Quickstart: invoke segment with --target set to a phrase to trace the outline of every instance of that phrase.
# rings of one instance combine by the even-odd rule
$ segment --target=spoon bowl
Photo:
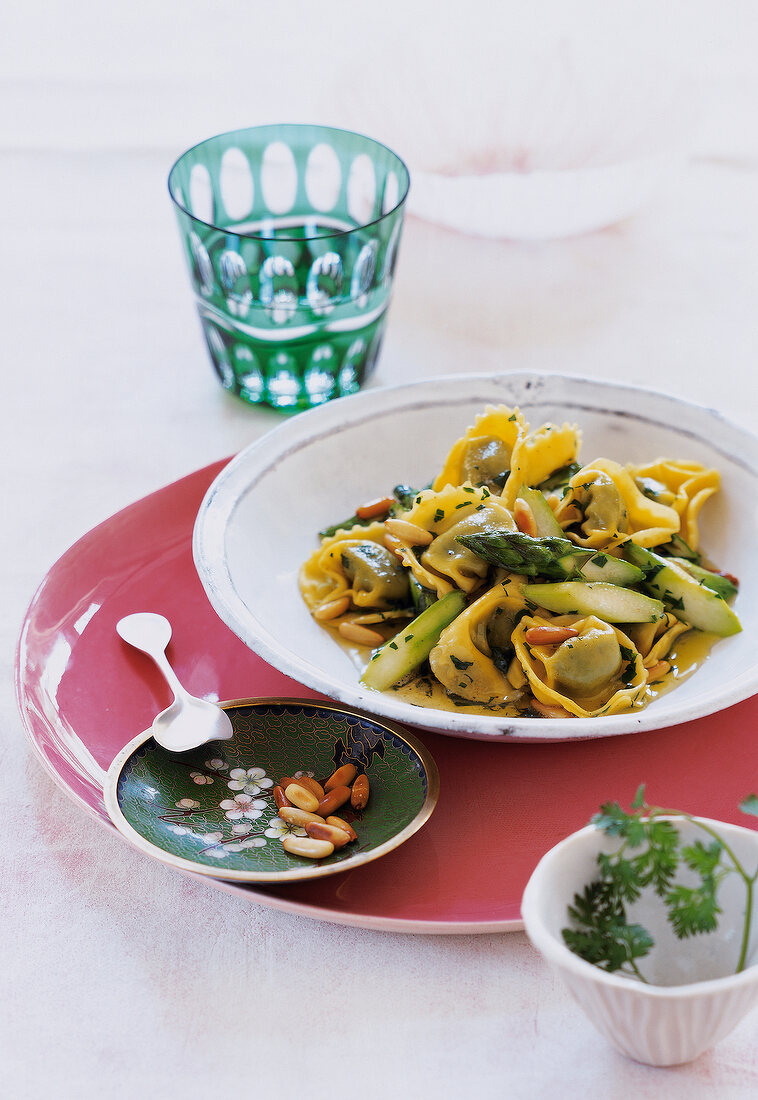
[[[124,641],[151,657],[165,678],[174,695],[174,702],[155,717],[151,729],[154,740],[164,749],[174,752],[187,752],[210,741],[230,739],[233,735],[232,725],[226,713],[214,703],[191,695],[178,680],[165,654],[172,632],[171,624],[163,615],[141,611],[122,618],[116,625],[117,632]]]

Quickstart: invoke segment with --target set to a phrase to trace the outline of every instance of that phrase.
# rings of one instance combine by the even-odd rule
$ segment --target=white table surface
[[[630,1063],[594,1031],[521,933],[431,937],[344,928],[260,907],[155,864],[82,814],[45,775],[27,746],[11,686],[15,644],[26,607],[49,567],[79,536],[127,503],[241,447],[280,421],[277,413],[252,409],[223,392],[209,366],[188,287],[164,179],[173,157],[194,140],[239,124],[300,116],[355,126],[392,139],[414,167],[414,128],[366,94],[337,96],[341,70],[327,64],[333,37],[303,4],[290,52],[282,15],[255,18],[254,5],[187,3],[182,9],[139,2],[122,11],[88,2],[75,6],[38,2],[12,10],[1,48],[0,174],[3,389],[0,426],[4,463],[0,805],[5,839],[0,847],[0,1094],[11,1097],[231,1096],[404,1097],[749,1097],[758,1091],[758,1011],[694,1064],[664,1071]],[[705,105],[687,163],[636,216],[613,228],[572,240],[530,244],[469,238],[408,217],[387,335],[374,386],[440,373],[526,368],[632,381],[717,407],[741,426],[755,427],[758,336],[758,84],[752,70],[756,20],[748,3],[694,4],[683,28],[663,19],[687,66],[701,77]],[[389,48],[392,38],[386,22],[375,40],[351,27],[349,41]],[[391,21],[421,19],[423,4],[390,4]],[[517,4],[498,5],[501,32]],[[306,57],[322,78],[302,75]],[[356,8],[328,5],[336,19]],[[403,80],[385,63],[385,79]]]

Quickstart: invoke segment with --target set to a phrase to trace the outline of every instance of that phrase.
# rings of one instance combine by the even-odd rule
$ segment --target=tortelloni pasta
[[[580,618],[569,616],[549,621],[540,616],[525,616],[514,630],[513,641],[515,650],[536,700],[549,707],[562,709],[568,714],[586,718],[628,710],[645,694],[647,675],[641,656],[630,639],[620,629],[594,616]],[[576,632],[560,642],[529,644],[530,633],[536,634],[539,627],[568,627]]]
[[[704,504],[719,487],[718,472],[685,460],[662,458],[630,465],[602,455],[580,464],[581,431],[575,424],[542,424],[532,430],[519,408],[489,407],[452,446],[441,469],[425,488],[396,487],[391,495],[360,505],[352,518],[322,534],[319,545],[300,570],[300,589],[312,616],[350,650],[362,671],[361,681],[372,690],[391,691],[416,705],[511,716],[596,719],[640,708],[694,670],[717,638],[738,632],[741,625],[730,605],[737,591],[737,579],[716,569],[699,550],[699,517]]]

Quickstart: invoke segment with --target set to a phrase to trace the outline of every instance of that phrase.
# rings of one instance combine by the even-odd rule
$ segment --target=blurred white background
[[[0,50],[0,144],[6,148],[164,148],[176,151],[217,131],[263,122],[314,120],[368,131],[404,152],[412,169],[487,169],[523,162],[524,151],[539,167],[560,166],[589,157],[602,159],[620,146],[643,145],[680,110],[683,133],[690,103],[679,95],[683,83],[704,102],[694,147],[728,156],[758,151],[758,137],[750,119],[758,77],[754,61],[758,16],[752,0],[612,0],[470,0],[466,3],[389,0],[370,7],[345,0],[273,4],[252,0],[139,0],[106,6],[94,0],[11,0],[5,5]]]
[[[348,1092],[365,1100],[404,1093],[415,1100],[604,1096],[619,1100],[671,1100],[753,1098],[758,1078],[754,1020],[697,1063],[662,1075],[618,1057],[591,1029],[521,935],[405,936],[336,927],[230,898],[147,860],[84,816],[52,783],[29,752],[11,688],[14,648],[25,610],[48,569],[75,540],[126,504],[242,447],[280,420],[278,413],[250,408],[221,390],[203,344],[166,187],[168,167],[186,147],[219,131],[271,121],[314,121],[357,129],[387,142],[405,158],[412,172],[411,215],[428,214],[420,181],[517,169],[518,175],[604,164],[657,149],[681,155],[636,213],[600,233],[536,242],[475,238],[412,215],[405,224],[386,338],[373,385],[455,372],[509,370],[557,371],[650,386],[709,406],[755,431],[758,271],[758,4],[753,0],[387,0],[380,4],[255,0],[5,0],[0,29],[0,310],[2,314],[3,394],[0,411],[6,513],[0,550],[2,669],[0,764],[0,881],[14,887],[0,892],[5,1020],[0,1026],[0,1092],[17,1100],[186,1095],[301,1088],[303,1067],[348,1066]],[[304,985],[325,989],[338,972],[342,990],[363,990],[348,1027],[342,1000],[309,1019],[310,1049],[298,1045],[291,1007]]]

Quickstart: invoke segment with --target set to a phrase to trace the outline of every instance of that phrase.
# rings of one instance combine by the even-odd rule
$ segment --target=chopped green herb
[[[471,666],[473,662],[461,660],[454,655],[451,655],[450,659],[456,669],[462,671]]]

